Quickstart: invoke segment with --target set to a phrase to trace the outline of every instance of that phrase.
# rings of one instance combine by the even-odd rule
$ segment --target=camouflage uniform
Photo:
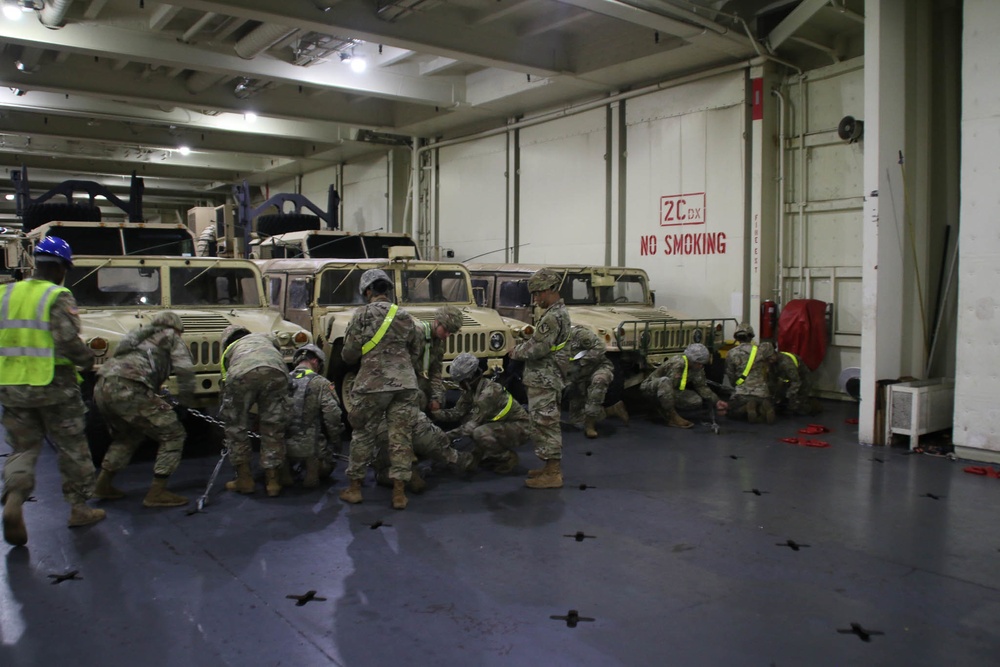
[[[752,422],[766,421],[774,423],[774,409],[768,381],[771,363],[774,355],[773,346],[766,342],[758,346],[751,342],[744,342],[729,351],[726,360],[726,374],[734,388],[733,395],[729,401],[728,417],[745,418]],[[753,364],[742,383],[738,383],[744,373],[754,347],[758,348]]]
[[[527,441],[531,435],[531,422],[527,412],[501,385],[487,377],[481,376],[472,383],[469,389],[464,389],[455,407],[434,413],[434,418],[445,422],[461,422],[460,426],[450,432],[452,437],[471,437],[484,463],[501,465],[510,459],[510,453]]]
[[[510,354],[511,359],[526,361],[523,381],[528,399],[530,418],[532,422],[536,456],[544,460],[560,460],[562,456],[562,442],[560,428],[560,394],[565,385],[555,352],[557,347],[566,343],[570,336],[571,322],[563,301],[559,299],[544,312],[530,338],[519,342]]]
[[[471,456],[467,453],[459,451],[452,446],[450,435],[433,423],[425,413],[417,411],[415,424],[411,424],[412,434],[412,447],[415,460],[427,460],[454,465],[464,468],[471,467]],[[388,475],[391,465],[389,447],[379,446],[375,466],[378,477],[392,478]],[[387,443],[389,435],[387,422],[379,422],[376,438],[379,443]]]
[[[603,407],[606,393],[614,377],[614,368],[612,362],[605,356],[605,344],[592,330],[581,326],[572,326],[568,344],[557,355],[566,383],[565,395],[568,399],[570,415],[573,422],[579,422],[585,419],[599,421],[605,416]],[[584,354],[577,358],[580,353]]]
[[[176,329],[153,324],[133,330],[121,341],[113,357],[99,369],[94,398],[113,436],[113,441],[102,463],[102,469],[115,473],[127,466],[140,443],[146,436],[159,444],[153,473],[158,476],[170,476],[180,463],[185,436],[185,431],[171,405],[158,395],[160,387],[172,373],[176,373],[182,402],[189,402],[194,392],[194,370],[188,350]]]
[[[235,466],[250,463],[251,453],[248,432],[250,425],[250,408],[256,404],[260,425],[261,446],[260,455],[261,467],[268,471],[281,467],[285,458],[284,436],[289,412],[289,385],[288,370],[276,339],[269,334],[251,333],[235,341],[224,352],[222,365],[225,370],[220,415],[225,424],[226,444],[230,452],[231,463]]]
[[[389,475],[394,480],[406,481],[410,479],[413,456],[411,429],[417,420],[419,392],[414,371],[420,351],[419,344],[422,338],[416,330],[414,322],[405,310],[399,309],[382,338],[367,354],[362,355],[362,347],[373,338],[387,317],[391,305],[386,296],[380,294],[355,312],[346,330],[342,358],[348,365],[361,364],[351,389],[349,419],[354,429],[350,447],[350,461],[346,473],[349,480],[363,480],[367,467],[374,459],[379,423],[387,422],[391,466]]]
[[[293,370],[290,375],[292,390],[290,405],[292,415],[286,433],[287,456],[292,459],[306,459],[317,456],[324,475],[335,468],[336,456],[341,453],[340,438],[343,430],[342,413],[333,384],[321,375],[307,368],[300,367]]]
[[[50,309],[50,332],[54,342],[56,358],[68,359],[71,364],[56,364],[52,381],[46,386],[12,385],[0,386],[0,403],[3,407],[2,423],[13,451],[5,462],[3,470],[4,488],[3,497],[15,490],[24,498],[30,497],[35,485],[35,466],[45,438],[50,440],[58,452],[63,496],[70,505],[79,505],[92,496],[95,480],[95,470],[85,434],[85,408],[74,365],[86,370],[93,367],[93,354],[79,337],[81,326],[76,303],[68,289],[57,296]],[[9,290],[19,283],[0,286],[0,304]],[[0,318],[6,316],[6,308],[0,305]]]
[[[436,401],[440,404],[444,403],[446,391],[442,375],[445,350],[445,341],[436,337],[433,333],[434,323],[430,323],[414,320],[415,325],[414,329],[418,339],[419,350],[415,366],[417,381],[420,392],[419,401],[419,409],[425,409],[428,402]]]
[[[706,400],[716,404],[720,399],[708,386],[704,367],[688,362],[686,355],[680,354],[669,358],[652,372],[642,383],[640,388],[644,395],[654,400],[664,417],[669,418],[672,411],[679,410],[699,410]],[[687,365],[687,377],[685,387],[680,386]]]
[[[771,388],[776,407],[783,408],[796,415],[814,415],[820,411],[817,401],[811,397],[812,387],[811,371],[801,358],[793,353],[781,351],[777,356],[777,361],[774,366]]]

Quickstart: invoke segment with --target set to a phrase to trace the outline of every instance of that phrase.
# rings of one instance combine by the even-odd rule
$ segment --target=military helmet
[[[758,345],[758,348],[756,358],[759,360],[766,361],[774,357],[775,357],[775,348],[773,344],[769,342],[763,342]]]
[[[469,353],[461,353],[455,357],[450,366],[450,375],[452,380],[459,383],[473,379],[479,372],[479,360],[473,355]]]
[[[386,273],[386,272],[380,269],[368,269],[362,275],[359,284],[359,291],[363,296],[366,290],[372,286],[375,282],[383,281],[389,284],[390,288],[392,287],[392,281]]]
[[[741,322],[739,326],[734,333],[734,336],[738,337],[742,335],[748,340],[754,338],[755,332],[752,326],[749,322],[743,321],[745,322]]]
[[[459,331],[462,325],[463,319],[461,310],[454,306],[442,306],[435,311],[435,321],[446,329],[449,333],[453,334]]]
[[[221,339],[222,350],[224,351],[235,341],[251,333],[245,326],[233,324],[229,326],[222,332]]]
[[[164,311],[159,313],[152,319],[151,324],[158,327],[174,329],[179,334],[184,332],[184,325],[180,316],[176,313],[172,311]]]
[[[550,269],[543,268],[536,271],[528,280],[528,288],[530,293],[534,293],[549,290],[558,290],[562,281],[561,277],[557,272]]]
[[[55,261],[61,261],[67,268],[73,268],[72,253],[71,248],[67,242],[61,238],[50,236],[46,236],[39,241],[33,252],[36,262]]]
[[[293,365],[296,365],[305,359],[309,355],[311,355],[319,360],[322,365],[325,365],[326,359],[325,355],[319,347],[311,343],[302,346],[295,351],[292,361]]]
[[[710,356],[708,349],[702,344],[694,343],[689,345],[685,348],[684,355],[692,362],[703,364],[709,364]]]

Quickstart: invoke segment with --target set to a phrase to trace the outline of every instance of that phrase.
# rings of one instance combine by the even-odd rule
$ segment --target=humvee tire
[[[317,216],[302,214],[278,214],[259,216],[256,220],[256,229],[258,234],[264,236],[272,236],[290,232],[320,230],[320,220]]]
[[[43,224],[53,221],[64,221],[101,222],[101,214],[99,206],[88,204],[43,203],[45,204],[33,204],[26,207],[22,215],[22,231],[26,233]]]

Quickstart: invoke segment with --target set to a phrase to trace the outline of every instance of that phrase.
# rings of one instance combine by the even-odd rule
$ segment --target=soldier
[[[350,485],[339,494],[344,502],[357,503],[362,501],[361,486],[367,467],[374,459],[379,423],[387,422],[389,455],[391,463],[389,476],[393,481],[392,507],[401,510],[406,508],[405,485],[410,480],[413,457],[411,428],[417,419],[419,392],[414,368],[418,362],[422,339],[412,318],[389,299],[393,285],[387,274],[379,269],[369,269],[360,277],[359,290],[369,304],[356,310],[346,330],[342,358],[348,365],[361,364],[351,390],[349,417],[354,430],[350,447],[350,461],[346,472]]]
[[[817,400],[811,396],[812,388],[811,371],[798,355],[790,352],[779,351],[771,380],[771,388],[776,410],[784,410],[796,415],[815,415],[822,411]]]
[[[471,453],[457,450],[452,445],[452,438],[443,430],[432,422],[425,413],[417,410],[416,421],[412,426],[412,444],[415,460],[428,460],[449,465],[462,473],[473,473],[478,465],[478,456]],[[393,487],[393,480],[388,476],[391,465],[388,448],[381,445],[376,458],[376,479],[379,485]],[[407,488],[418,495],[427,487],[417,466],[413,465]],[[388,443],[388,425],[383,422],[379,424],[377,438],[380,443]]]
[[[608,416],[616,416],[628,425],[629,416],[623,402],[619,401],[605,409],[603,405],[607,391],[614,378],[614,366],[605,353],[605,344],[594,332],[583,326],[573,325],[568,345],[558,355],[566,384],[565,395],[568,399],[571,422],[576,423],[584,421],[586,438],[597,438],[596,423]]]
[[[560,395],[564,385],[556,353],[566,345],[570,336],[571,321],[559,292],[562,280],[556,271],[542,268],[535,272],[527,281],[533,302],[545,310],[531,335],[517,344],[510,353],[510,359],[525,361],[523,381],[527,394],[536,455],[544,461],[544,468],[529,471],[526,486],[537,489],[560,488],[564,485],[561,470],[562,446],[560,427]]]
[[[415,320],[418,325],[418,333],[422,333],[422,347],[416,368],[418,384],[422,393],[421,406],[432,412],[440,409],[444,400],[445,390],[442,374],[443,359],[445,352],[444,341],[451,335],[458,332],[462,325],[462,312],[454,306],[442,306],[436,310],[433,324]]]
[[[705,402],[711,402],[720,414],[725,414],[729,405],[720,399],[708,386],[704,366],[710,362],[710,353],[704,345],[695,343],[688,346],[682,354],[669,358],[652,372],[643,382],[640,387],[643,394],[655,401],[658,409],[667,422],[667,426],[681,428],[691,428],[693,424],[679,415],[677,410],[696,410],[701,408]]]
[[[322,350],[313,344],[308,344],[296,350],[293,359],[294,368],[290,375],[292,388],[291,406],[292,414],[286,433],[286,443],[288,460],[305,460],[305,473],[303,484],[304,488],[316,488],[321,477],[329,477],[335,466],[336,456],[340,455],[341,447],[340,438],[343,430],[342,415],[335,388],[322,374],[326,359]],[[282,469],[290,472],[290,464]]]
[[[447,434],[451,437],[471,437],[475,446],[475,451],[484,467],[491,467],[498,475],[512,472],[520,462],[515,449],[524,444],[531,435],[531,423],[528,414],[501,385],[480,372],[478,359],[470,353],[460,353],[451,364],[451,379],[459,384],[462,394],[454,408],[437,412],[432,415],[437,420],[462,423]]]
[[[11,546],[25,545],[28,539],[22,506],[35,487],[35,466],[46,436],[58,451],[63,497],[71,506],[68,525],[72,527],[89,525],[105,518],[105,511],[88,507],[85,502],[93,493],[95,471],[85,434],[85,409],[75,366],[88,369],[94,365],[92,353],[79,337],[81,327],[75,300],[69,290],[60,286],[72,264],[72,250],[64,240],[46,236],[34,247],[35,273],[33,278],[0,286],[0,401],[3,408],[2,423],[13,451],[6,460],[3,470],[2,518],[4,538]]]
[[[174,473],[180,462],[185,436],[185,431],[171,405],[158,394],[160,387],[172,373],[176,373],[182,405],[193,404],[195,382],[193,366],[188,350],[181,337],[185,326],[175,312],[164,311],[153,318],[150,324],[131,331],[119,344],[113,357],[100,368],[94,392],[95,401],[113,436],[113,441],[102,462],[94,495],[100,499],[110,500],[122,498],[126,494],[112,485],[113,477],[130,463],[136,449],[147,436],[158,443],[153,482],[143,502],[145,507],[172,507],[187,504],[187,498],[169,492],[166,487],[170,475]]]
[[[773,344],[766,342],[758,346],[753,342],[754,331],[751,325],[745,322],[735,331],[734,338],[741,344],[729,351],[726,360],[726,375],[735,389],[729,403],[729,417],[745,418],[752,423],[766,422],[771,425],[775,420],[774,406],[768,385],[768,369],[775,360]]]
[[[276,497],[281,491],[280,470],[285,464],[284,436],[287,422],[290,389],[288,373],[277,340],[269,334],[253,333],[239,325],[231,325],[222,332],[221,343],[223,351],[221,362],[221,375],[223,386],[220,415],[225,424],[226,445],[230,453],[230,459],[236,471],[236,478],[226,483],[226,488],[244,494],[254,493],[255,485],[250,469],[251,450],[248,437],[250,407],[256,404],[260,425],[260,463],[265,473],[267,496]]]

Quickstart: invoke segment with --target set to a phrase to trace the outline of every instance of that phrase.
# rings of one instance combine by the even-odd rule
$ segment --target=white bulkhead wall
[[[445,240],[439,244],[454,251],[455,260],[465,261],[498,262],[512,261],[513,254],[510,250],[512,229],[507,217],[507,136],[500,135],[444,148],[439,151],[439,185],[438,238]]]
[[[1000,317],[997,287],[1000,282],[1000,203],[997,192],[1000,175],[1000,58],[995,39],[1000,30],[1000,5],[992,0],[966,0],[964,7],[963,58],[962,71],[961,213],[959,282],[956,368],[954,441],[958,455],[1000,463],[1000,410],[997,399],[1000,394],[1000,374],[996,361],[1000,355]]]

